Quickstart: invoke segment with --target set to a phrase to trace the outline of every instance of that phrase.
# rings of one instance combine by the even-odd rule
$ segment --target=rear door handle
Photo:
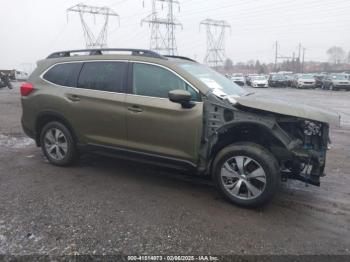
[[[140,107],[136,105],[133,105],[127,108],[128,110],[136,113],[143,112],[143,111]]]
[[[80,97],[78,95],[72,94],[68,94],[67,97],[68,99],[74,102],[80,101]]]

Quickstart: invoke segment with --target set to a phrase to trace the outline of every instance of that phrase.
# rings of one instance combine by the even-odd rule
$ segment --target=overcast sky
[[[279,40],[280,55],[292,56],[293,51],[297,53],[299,41],[306,49],[306,60],[327,61],[326,49],[335,45],[343,47],[346,51],[350,51],[350,0],[179,0],[181,5],[180,10],[175,9],[175,14],[178,20],[183,24],[183,29],[176,30],[176,36],[179,55],[189,56],[200,61],[204,58],[206,50],[206,32],[204,28],[199,30],[199,22],[207,18],[226,20],[233,27],[230,34],[228,30],[226,36],[226,53],[235,63],[241,61],[258,60],[265,62],[272,62],[274,55],[274,41]],[[3,2],[0,8],[0,69],[19,68],[25,63],[33,63],[55,51],[69,49],[85,48],[85,44],[82,30],[78,14],[71,13],[67,21],[66,9],[81,2],[91,5],[104,6],[109,6],[120,15],[120,28],[117,20],[112,18],[109,24],[108,47],[124,47],[149,48],[149,41],[150,31],[147,25],[140,26],[140,21],[151,12],[151,0],[46,0],[12,0]],[[94,20],[87,18],[89,23],[94,24]],[[96,19],[96,27],[101,20]]]

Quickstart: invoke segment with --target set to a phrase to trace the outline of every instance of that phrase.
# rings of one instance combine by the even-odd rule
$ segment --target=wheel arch
[[[213,143],[209,153],[210,161],[209,170],[212,170],[213,166],[212,165],[217,155],[222,149],[231,144],[242,143],[252,143],[256,144],[265,148],[274,155],[277,160],[278,156],[273,152],[272,148],[275,147],[286,149],[291,140],[283,131],[278,125],[273,126],[269,126],[264,124],[260,122],[250,121],[239,121],[237,122],[231,123],[222,127],[218,130],[215,143]]]
[[[54,121],[60,122],[61,123],[66,126],[71,133],[76,143],[78,140],[73,128],[69,121],[61,114],[53,111],[44,111],[39,114],[36,120],[35,125],[35,137],[36,145],[40,147],[40,137],[42,128],[48,123]]]

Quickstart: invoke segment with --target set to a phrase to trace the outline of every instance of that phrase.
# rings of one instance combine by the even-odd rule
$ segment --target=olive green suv
[[[340,120],[338,115],[304,105],[298,105],[293,102],[285,102],[249,93],[219,73],[186,57],[164,56],[148,50],[132,49],[98,49],[57,52],[38,62],[36,69],[21,87],[23,113],[22,125],[26,134],[33,138],[51,163],[60,166],[70,165],[82,153],[88,151],[190,171],[199,175],[210,175],[219,189],[227,199],[238,205],[248,207],[261,205],[270,201],[278,189],[281,181],[295,179],[318,186],[324,173],[330,124],[339,125]]]

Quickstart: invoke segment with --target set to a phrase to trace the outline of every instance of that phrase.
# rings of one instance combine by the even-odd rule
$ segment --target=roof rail
[[[141,49],[137,49],[117,48],[104,48],[100,49],[85,49],[75,50],[61,51],[50,54],[47,58],[49,59],[52,58],[69,57],[73,55],[71,54],[78,53],[90,53],[87,55],[103,55],[103,52],[113,51],[122,52],[131,52],[131,55],[140,56],[154,57],[155,58],[166,59],[165,57],[155,52],[150,50]]]
[[[174,58],[186,60],[193,62],[198,63],[198,62],[190,58],[182,56],[170,55],[164,55],[164,57],[170,58]]]

